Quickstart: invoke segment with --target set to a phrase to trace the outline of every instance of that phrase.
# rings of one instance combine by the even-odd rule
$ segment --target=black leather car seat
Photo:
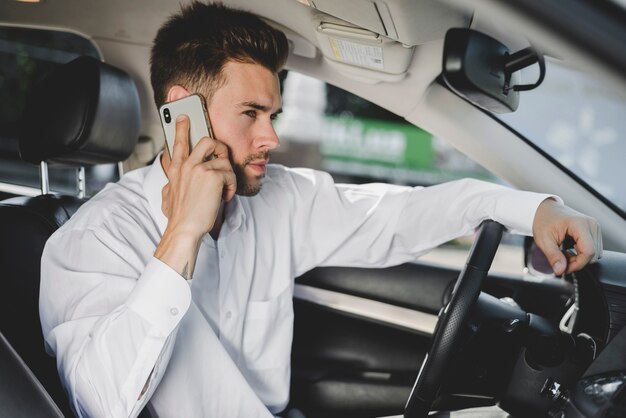
[[[29,98],[22,117],[20,137],[20,154],[23,160],[42,166],[42,179],[46,179],[46,164],[82,167],[105,163],[114,163],[124,160],[132,153],[138,137],[140,122],[140,111],[138,94],[132,79],[123,71],[89,57],[81,57],[55,69],[38,84]],[[48,356],[45,351],[38,310],[41,256],[46,241],[78,208],[85,200],[79,197],[49,194],[44,183],[41,196],[12,198],[0,202],[0,331],[42,384],[65,415],[73,416],[58,377],[55,359]]]
[[[41,418],[63,418],[63,414],[47,392],[28,367],[6,340],[0,332],[0,369],[2,373],[0,380],[0,417]]]

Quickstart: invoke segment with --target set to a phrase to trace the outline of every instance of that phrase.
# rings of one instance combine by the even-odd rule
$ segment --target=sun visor
[[[467,27],[470,22],[469,16],[460,13],[432,0],[297,0],[316,10],[314,15],[315,35],[322,54],[337,70],[351,77],[370,83],[399,81],[405,76],[416,45],[443,38],[449,27]]]
[[[443,39],[447,30],[452,27],[468,27],[470,20],[470,16],[453,9],[446,5],[434,0],[297,0],[327,14],[349,22],[353,25],[368,30],[406,45],[418,45],[438,39]]]
[[[321,15],[317,19],[315,32],[321,50],[324,56],[333,61],[348,66],[358,67],[365,70],[361,72],[365,77],[377,79],[385,79],[384,74],[400,75],[405,73],[411,60],[413,50],[413,46],[407,46],[376,33],[327,16]],[[381,73],[381,77],[376,76],[376,73]]]

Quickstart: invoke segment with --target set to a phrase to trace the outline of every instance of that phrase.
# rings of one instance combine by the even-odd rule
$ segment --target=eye
[[[271,120],[274,121],[278,118],[278,114],[272,114],[270,117]]]
[[[257,115],[257,112],[258,111],[250,109],[252,110],[247,110],[242,113],[251,118],[256,119]]]

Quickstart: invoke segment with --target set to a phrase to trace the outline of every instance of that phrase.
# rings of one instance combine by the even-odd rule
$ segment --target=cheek
[[[231,159],[235,164],[239,164],[243,163],[250,153],[247,141],[243,131],[231,131],[229,136],[224,138],[223,142],[228,146]]]
[[[227,145],[232,159],[235,163],[240,163],[245,159],[247,152],[246,130],[240,120],[216,112],[212,117],[212,129],[215,138]]]
[[[210,108],[209,114],[212,131],[215,138],[223,142],[227,142],[227,138],[230,136],[229,133],[230,127],[232,126],[232,122],[226,113],[211,109]]]

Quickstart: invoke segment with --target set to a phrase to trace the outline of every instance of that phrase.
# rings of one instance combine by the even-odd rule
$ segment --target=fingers
[[[176,120],[176,131],[175,138],[171,160],[171,165],[177,167],[183,163],[189,154],[189,118],[185,115],[179,115]]]
[[[236,177],[230,162],[227,146],[222,142],[206,137],[201,139],[190,152],[189,137],[189,119],[185,116],[176,119],[176,134],[172,151],[172,157],[166,169],[168,182],[162,190],[162,211],[168,219],[168,228],[178,229],[197,237],[210,232],[218,222],[223,222],[217,218],[223,201],[229,201],[234,197],[236,190]]]
[[[537,244],[544,254],[552,267],[555,275],[560,276],[565,272],[568,262],[560,247],[562,240],[557,239],[549,234],[535,237]]]
[[[196,145],[189,156],[188,160],[191,165],[199,164],[214,158],[228,160],[228,149],[225,144],[220,141],[207,137],[203,137]]]
[[[189,153],[189,120],[185,115],[181,115],[176,121],[176,134],[171,162],[169,172],[174,175],[178,175],[179,172],[187,172],[192,170],[194,166],[202,164],[206,169],[215,170],[223,170],[222,179],[224,186],[222,199],[226,201],[231,200],[235,193],[236,189],[236,179],[228,158],[228,147],[220,141],[209,137],[205,137],[200,140],[193,149]],[[206,164],[211,161],[219,161],[222,163]]]
[[[169,196],[170,192],[170,183],[168,183],[163,187],[162,192],[162,211],[165,215],[165,216],[169,218],[170,212],[169,202],[170,202]]]
[[[230,165],[230,162],[226,161],[228,162],[229,170],[225,171],[224,178],[224,186],[223,190],[222,199],[227,202],[231,200],[235,195],[237,187],[236,178],[235,174]]]
[[[599,226],[595,220],[587,217],[581,217],[581,218],[568,220],[564,224],[553,226],[553,230],[544,231],[535,237],[537,244],[545,255],[553,269],[555,275],[559,276],[565,273],[570,273],[581,270],[584,266],[599,259],[602,254],[602,238]],[[560,247],[567,235],[574,240],[574,247],[564,252]]]
[[[210,137],[203,137],[196,145],[185,163],[190,170],[193,166],[201,165],[208,170],[222,171],[221,178],[223,185],[222,199],[225,201],[230,201],[234,195],[236,190],[236,178],[228,157],[228,147],[223,143]]]
[[[228,159],[220,158],[214,158],[216,159],[209,160],[202,163],[202,167],[206,170],[212,172],[219,177],[219,181],[223,184],[222,199],[225,201],[229,201],[234,197],[236,190],[236,176]]]
[[[225,144],[217,140],[207,137],[202,138],[190,153],[189,146],[189,118],[185,115],[180,115],[176,121],[176,132],[173,150],[173,154],[171,160],[171,164],[178,166],[187,161],[193,165],[201,163],[212,158],[228,158],[228,149]]]
[[[602,239],[600,227],[596,220],[577,212],[570,208],[552,200],[546,200],[541,203],[536,212],[533,227],[533,231],[536,243],[543,252],[552,266],[555,274],[560,275],[580,270],[587,264],[598,260],[602,254]],[[568,236],[574,240],[573,251],[567,251],[564,255],[560,247]]]
[[[591,262],[591,261],[594,256],[595,252],[591,245],[588,245],[587,241],[580,242],[578,241],[574,248],[574,251],[566,251],[567,261],[567,268],[566,273],[570,273],[581,270],[584,266]]]
[[[202,176],[204,182],[221,186],[221,199],[226,202],[231,200],[234,196],[237,188],[236,177],[229,160],[226,158],[214,158],[214,159],[203,161],[201,163],[193,165],[187,163],[189,158],[181,168],[183,173],[180,177],[185,178],[190,178],[199,174]],[[162,210],[167,215],[169,211],[167,204],[167,198],[170,191],[170,182],[162,189],[163,199]],[[195,170],[196,174],[193,173]]]
[[[223,178],[223,184],[222,199],[227,202],[231,200],[234,196],[236,191],[236,178],[235,173],[231,170],[225,170],[221,171]]]
[[[588,218],[583,222],[578,223],[571,228],[567,233],[575,240],[574,248],[574,252],[569,254],[567,258],[568,262],[567,273],[578,271],[588,264],[596,261],[602,257],[602,239],[599,224],[593,219]]]

